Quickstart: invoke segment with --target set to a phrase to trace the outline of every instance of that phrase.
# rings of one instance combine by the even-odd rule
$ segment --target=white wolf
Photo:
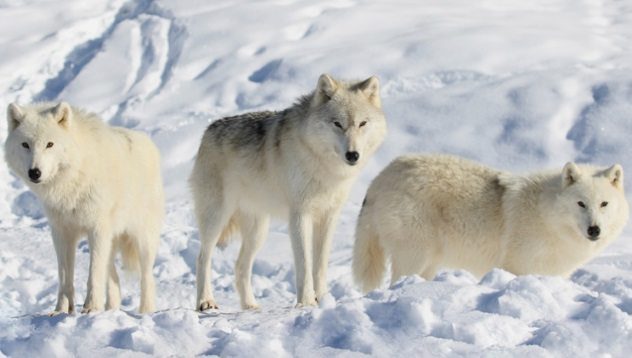
[[[141,293],[140,312],[145,313],[155,310],[153,268],[164,212],[164,203],[160,172],[159,152],[150,139],[139,132],[108,126],[97,117],[62,102],[58,104],[42,103],[22,107],[10,103],[7,112],[9,134],[5,146],[5,158],[12,171],[24,181],[42,203],[51,227],[54,245],[57,256],[60,285],[55,313],[74,311],[74,287],[73,282],[76,245],[80,236],[87,235],[90,251],[90,262],[87,295],[82,312],[103,310],[107,284],[107,309],[117,309],[120,305],[120,286],[114,262],[117,251],[121,252],[126,266],[141,269]]]
[[[327,75],[321,75],[316,90],[311,94],[303,97],[293,106],[281,112],[267,112],[249,113],[216,121],[210,125],[204,134],[190,179],[200,236],[201,246],[197,264],[197,310],[217,308],[211,288],[211,256],[216,244],[223,244],[232,230],[237,228],[241,233],[243,241],[235,269],[237,287],[243,309],[258,308],[250,283],[254,256],[266,238],[270,216],[288,219],[296,273],[297,305],[315,305],[317,299],[326,293],[326,272],[331,236],[340,209],[354,180],[368,159],[383,141],[386,131],[386,122],[381,109],[378,80],[374,77],[355,83],[340,82]]]
[[[623,187],[623,168],[617,164],[605,169],[567,163],[561,172],[545,172],[523,177],[500,172],[460,158],[445,155],[423,156],[410,155],[397,158],[376,177],[369,188],[357,224],[353,260],[353,274],[356,281],[365,292],[380,286],[386,259],[390,255],[392,284],[402,275],[419,274],[428,279],[432,278],[440,267],[466,269],[479,276],[496,266],[517,274],[538,274],[567,276],[601,250],[619,235],[628,219],[628,206]]]

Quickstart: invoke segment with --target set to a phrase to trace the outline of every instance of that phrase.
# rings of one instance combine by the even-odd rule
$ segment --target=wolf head
[[[557,211],[562,215],[553,214],[554,218],[559,218],[561,222],[559,224],[574,231],[574,237],[582,237],[591,241],[605,240],[609,241],[618,235],[627,221],[629,210],[623,187],[623,169],[618,163],[606,169],[599,169],[588,166],[578,166],[573,163],[567,163],[562,170],[561,181],[562,190],[556,201],[558,205]]]
[[[14,103],[10,104],[7,109],[8,135],[5,145],[5,158],[10,168],[31,187],[42,185],[53,180],[59,172],[70,164],[69,156],[74,143],[68,133],[72,125],[73,111],[67,103],[63,102],[56,105],[44,103],[21,107]]]
[[[348,83],[338,81],[326,74],[322,74],[319,79],[316,90],[312,96],[305,125],[304,139],[318,152],[323,154],[334,163],[340,163],[346,167],[361,167],[375,151],[383,141],[386,134],[386,121],[381,108],[378,79],[374,76],[360,82]]]

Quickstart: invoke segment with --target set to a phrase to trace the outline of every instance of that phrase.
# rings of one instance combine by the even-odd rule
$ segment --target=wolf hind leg
[[[211,260],[212,254],[224,230],[226,230],[230,219],[233,213],[227,210],[225,206],[212,199],[203,203],[199,202],[203,198],[195,198],[196,210],[199,228],[200,250],[196,264],[196,274],[197,292],[196,309],[199,311],[218,308],[213,294],[211,282]]]
[[[155,282],[153,274],[153,268],[158,247],[159,233],[144,233],[138,235],[135,239],[140,271],[140,277],[141,295],[139,311],[141,313],[150,313],[155,311]]]
[[[421,275],[425,280],[429,281],[433,280],[436,275],[437,271],[437,265],[435,264],[429,264],[431,265],[427,265],[420,273],[420,277]]]
[[[401,249],[392,253],[391,258],[391,281],[390,283],[391,287],[400,279],[404,276],[416,274],[426,273],[426,270],[430,268],[431,264],[430,260],[428,260],[426,256],[413,248],[406,249]]]
[[[241,307],[244,309],[257,309],[259,306],[253,294],[251,283],[252,270],[255,256],[265,241],[267,236],[269,225],[269,217],[264,215],[260,216],[250,214],[238,213],[237,218],[238,223],[242,236],[242,243],[238,258],[235,265],[236,287],[240,295]]]

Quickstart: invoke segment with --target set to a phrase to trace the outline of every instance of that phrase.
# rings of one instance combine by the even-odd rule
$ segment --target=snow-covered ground
[[[632,3],[613,0],[434,0],[422,1],[334,0],[326,1],[294,0],[164,0],[94,0],[90,1],[0,0],[0,104],[62,99],[100,114],[107,121],[149,133],[162,151],[168,210],[156,267],[158,313],[142,316],[136,315],[138,284],[134,277],[123,277],[123,311],[48,317],[55,304],[57,285],[56,261],[47,223],[34,196],[4,167],[0,177],[0,357],[149,355],[166,356],[216,355],[253,357],[320,356],[367,354],[378,356],[629,356],[632,347],[632,229],[629,224],[621,238],[568,279],[534,276],[517,277],[496,269],[479,281],[465,271],[444,271],[431,282],[412,276],[394,286],[362,296],[353,285],[350,272],[354,225],[362,198],[371,179],[395,156],[409,152],[447,152],[461,155],[497,167],[518,172],[561,167],[568,159],[607,165],[618,162],[632,174]],[[258,312],[241,312],[233,283],[237,244],[217,253],[213,262],[214,287],[221,310],[201,314],[194,311],[195,261],[199,246],[186,181],[202,132],[212,119],[245,111],[287,108],[296,97],[312,90],[323,71],[344,78],[380,77],[384,107],[389,123],[389,137],[359,179],[337,227],[330,263],[329,294],[317,309],[295,309],[294,273],[286,225],[277,222],[255,263],[253,285],[262,309]],[[88,262],[87,242],[79,244],[75,285],[79,305],[85,297]],[[4,141],[7,129],[4,119],[0,125],[0,140]]]

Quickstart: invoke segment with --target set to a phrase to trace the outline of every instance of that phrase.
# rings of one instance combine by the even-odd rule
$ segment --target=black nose
[[[357,151],[348,151],[350,152],[346,152],[345,157],[347,161],[351,164],[355,164],[358,160],[360,155],[359,154]]]
[[[596,239],[600,234],[600,230],[599,226],[590,226],[589,228],[588,226],[587,232],[590,238],[592,239]]]
[[[32,168],[34,169],[29,169],[28,174],[29,178],[33,181],[38,181],[41,176],[41,171],[37,168]]]

